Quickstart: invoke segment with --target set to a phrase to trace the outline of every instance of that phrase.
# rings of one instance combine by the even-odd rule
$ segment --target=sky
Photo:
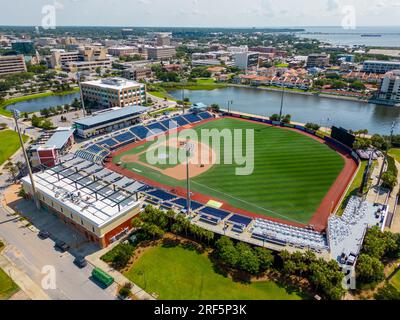
[[[400,0],[0,0],[0,25],[27,25],[40,26],[44,20],[49,21],[48,12],[56,12],[51,17],[56,26],[86,26],[142,26],[185,27],[267,27],[290,26],[337,26],[350,25],[355,27],[360,26],[400,26]]]

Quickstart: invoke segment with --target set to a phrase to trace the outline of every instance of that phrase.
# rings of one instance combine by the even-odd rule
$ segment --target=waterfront
[[[22,112],[36,112],[42,109],[51,107],[55,107],[59,105],[71,104],[75,98],[80,98],[80,92],[63,95],[57,95],[31,99],[29,100],[18,102],[14,104],[9,105],[5,108],[8,110],[12,110],[16,109]]]
[[[292,120],[299,122],[313,122],[325,127],[334,125],[354,130],[363,129],[367,129],[371,133],[388,134],[393,120],[400,120],[400,108],[379,105],[362,102],[335,99],[291,93],[286,91],[284,97],[283,114],[292,114]],[[229,99],[233,101],[231,109],[237,111],[256,114],[264,116],[269,116],[275,113],[279,113],[281,98],[281,93],[251,88],[245,88],[230,87],[226,88],[211,90],[185,90],[184,94],[194,103],[198,102],[202,102],[209,105],[215,103],[226,110]],[[177,99],[181,99],[183,93],[179,90],[170,92],[173,97]],[[395,133],[400,133],[400,127],[397,127]]]

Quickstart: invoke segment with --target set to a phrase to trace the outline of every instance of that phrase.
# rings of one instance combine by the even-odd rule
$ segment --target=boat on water
[[[361,34],[361,37],[382,37],[382,35],[380,34]]]

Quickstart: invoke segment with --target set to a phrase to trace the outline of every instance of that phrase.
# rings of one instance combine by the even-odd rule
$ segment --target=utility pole
[[[282,84],[282,89],[281,102],[280,109],[279,118],[280,123],[282,119],[283,100],[284,102],[284,92],[285,88]]]
[[[38,199],[35,184],[33,177],[31,166],[26,152],[22,136],[19,127],[18,123],[19,113],[21,113],[17,110],[13,110],[13,114],[15,122],[16,128],[16,130],[18,134],[20,143],[27,166],[30,179],[32,188],[33,198],[34,201],[38,210],[40,210],[40,203]]]
[[[385,152],[383,161],[380,172],[378,179],[377,185],[379,189],[379,187],[380,183],[386,161],[387,161],[387,157],[388,153],[389,145],[391,145],[392,139],[393,134],[395,126],[396,126],[396,121],[393,121],[392,124],[390,133],[389,140],[387,144]]]
[[[189,161],[191,154],[191,152],[193,148],[193,144],[188,141],[187,141],[185,145],[186,159],[186,170],[187,190],[187,215],[189,216],[191,212],[191,203],[190,186],[190,182],[189,165]]]
[[[81,102],[83,113],[84,118],[86,115],[85,105],[84,102],[82,90],[80,78],[80,72],[77,72],[77,76],[78,84],[80,92]]]

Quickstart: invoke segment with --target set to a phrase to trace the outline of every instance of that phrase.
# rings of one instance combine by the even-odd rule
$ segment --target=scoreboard
[[[346,129],[340,127],[340,128],[333,126],[332,125],[331,137],[340,142],[351,148],[352,148],[355,140],[355,136],[354,135],[349,133]]]

